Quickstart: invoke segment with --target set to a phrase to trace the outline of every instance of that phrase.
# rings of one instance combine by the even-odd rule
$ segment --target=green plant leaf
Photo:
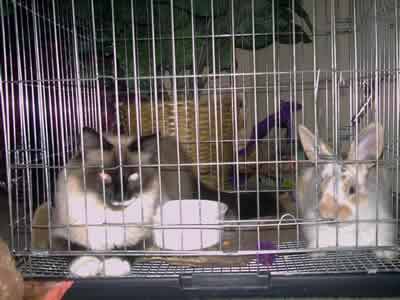
[[[232,43],[226,42],[220,39],[217,43],[216,64],[218,70],[215,71],[221,72],[222,71],[226,71],[230,72],[232,69],[233,58]]]
[[[192,30],[191,27],[185,27],[180,30],[179,33],[186,38],[176,40],[175,44],[176,58],[176,62],[179,72],[179,73],[183,74],[183,71],[186,70],[192,73],[193,67],[193,54],[192,39],[191,34]],[[195,50],[195,55],[198,55]]]
[[[196,17],[202,17],[204,18],[211,17],[212,13],[211,6],[209,1],[199,1],[193,0],[193,15]],[[214,17],[222,16],[226,15],[229,4],[230,1],[226,0],[218,0],[214,2],[214,6],[213,11]],[[174,5],[175,7],[187,12],[189,16],[191,13],[191,2],[187,0],[174,0]],[[164,4],[170,5],[170,0],[160,0],[156,2],[162,3],[166,3]]]
[[[14,1],[8,0],[4,0],[2,4],[2,8],[3,10],[1,15],[0,16],[0,17],[4,17],[11,16],[14,14]]]
[[[313,30],[313,26],[311,20],[309,16],[302,6],[301,3],[303,1],[295,1],[295,8],[294,8],[297,15],[304,19],[305,22],[309,28],[312,33]]]
[[[293,42],[293,32],[290,30],[289,32],[283,33],[276,35],[276,39],[279,43],[283,44],[296,44],[300,42],[309,43],[313,41],[310,38],[303,30],[300,26],[296,24],[295,27],[295,32],[294,39],[295,39],[294,43]],[[290,28],[292,28],[292,24],[289,24]]]
[[[135,24],[136,52],[132,47],[132,41],[128,42],[126,46],[118,43],[115,49],[119,68],[124,75],[133,76],[133,53],[137,55],[137,66],[140,76],[153,76],[155,64],[157,75],[161,75],[167,68],[172,74],[173,58],[175,59],[177,75],[193,71],[193,51],[196,59],[197,73],[202,73],[205,66],[212,70],[212,62],[215,57],[217,71],[230,70],[232,65],[232,55],[233,47],[249,50],[260,49],[270,46],[273,40],[272,5],[272,0],[256,0],[252,1],[234,0],[214,0],[214,7],[210,7],[210,1],[199,1],[193,0],[194,36],[192,34],[192,16],[191,1],[183,0],[173,0],[174,27],[172,30],[171,5],[170,0],[153,0],[154,11],[149,10],[151,1],[135,0],[133,9]],[[300,22],[296,24],[292,17],[294,12],[305,25],[312,31],[312,23],[300,0],[277,0],[275,4],[275,38],[278,43],[289,44],[302,42],[307,43],[312,41]],[[102,24],[106,31],[102,32],[104,40],[99,43],[98,50],[104,48],[104,53],[112,57],[114,49],[112,42],[111,29],[112,21],[110,15],[110,0],[96,0],[95,5],[95,15],[97,24]],[[131,0],[119,0],[114,2],[115,8],[115,18],[114,23],[117,40],[132,39]],[[90,1],[76,1],[76,9],[81,17],[92,18]],[[234,41],[232,37],[232,3],[234,14]],[[142,80],[141,84],[149,86],[152,80]],[[192,49],[192,38],[195,38],[195,49]],[[175,45],[175,56],[173,57],[172,46]],[[153,55],[153,43],[155,43],[155,52]],[[214,52],[212,48],[213,40],[215,44]],[[211,22],[212,12],[215,19]],[[108,63],[114,61],[109,58]]]

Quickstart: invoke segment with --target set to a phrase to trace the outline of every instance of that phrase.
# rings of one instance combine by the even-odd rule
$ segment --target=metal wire
[[[315,134],[314,149],[321,148],[321,140],[332,146],[332,157],[321,157],[308,163],[317,170],[336,163],[341,169],[352,163],[373,163],[390,172],[394,219],[382,220],[379,204],[374,212],[374,248],[388,245],[378,245],[380,221],[395,221],[395,237],[399,234],[399,192],[400,88],[399,3],[390,0],[302,1],[314,27],[308,28],[305,19],[300,24],[297,0],[286,1],[285,20],[281,20],[281,0],[272,0],[264,10],[271,12],[265,20],[260,17],[256,1],[226,1],[224,25],[220,20],[220,1],[208,0],[204,13],[210,13],[204,25],[198,19],[199,1],[188,0],[184,8],[187,12],[187,29],[181,32],[181,2],[150,0],[142,3],[132,0],[126,15],[127,29],[119,29],[119,2],[110,0],[103,19],[97,15],[101,4],[88,0],[88,15],[82,15],[77,0],[62,4],[54,0],[49,7],[39,0],[30,2],[16,1],[9,7],[0,2],[2,52],[0,102],[2,124],[0,149],[5,153],[6,178],[0,178],[7,186],[12,250],[21,260],[20,269],[28,276],[68,276],[69,257],[83,253],[71,251],[71,244],[63,251],[49,251],[53,246],[51,231],[56,227],[52,215],[53,196],[57,180],[63,177],[66,182],[77,169],[65,167],[75,153],[82,153],[82,189],[85,196],[86,234],[89,243],[90,229],[105,225],[89,224],[90,179],[84,174],[92,168],[87,165],[83,126],[89,126],[103,132],[115,134],[118,140],[117,165],[120,180],[124,179],[124,168],[138,168],[141,194],[145,189],[144,174],[151,169],[156,170],[158,184],[169,170],[176,170],[178,200],[184,200],[186,170],[193,169],[193,184],[200,193],[192,196],[199,201],[197,215],[201,220],[205,213],[201,200],[203,183],[211,185],[219,202],[223,200],[223,193],[231,193],[238,214],[245,212],[244,191],[254,196],[254,220],[228,219],[217,224],[187,224],[186,229],[201,229],[201,244],[208,228],[237,231],[234,254],[223,251],[226,240],[220,238],[215,248],[192,251],[176,251],[147,251],[147,241],[141,241],[142,250],[113,250],[108,244],[110,227],[123,227],[125,245],[131,228],[184,230],[182,226],[144,224],[145,199],[141,199],[139,224],[129,223],[124,212],[121,221],[109,224],[106,216],[105,246],[97,255],[204,255],[235,256],[264,253],[263,244],[267,240],[274,243],[276,259],[271,266],[258,265],[255,260],[242,267],[179,267],[161,263],[132,263],[130,276],[173,276],[187,272],[255,271],[266,270],[274,274],[309,274],[361,272],[398,272],[400,262],[396,258],[390,263],[376,257],[372,251],[358,248],[360,231],[356,229],[354,251],[336,251],[316,260],[307,252],[319,252],[318,248],[310,250],[301,235],[305,225],[314,225],[318,244],[324,239],[320,232],[327,221],[317,217],[307,221],[295,196],[307,156],[298,137],[299,124],[303,124]],[[341,157],[351,143],[362,139],[361,131],[372,122],[379,122],[384,128],[384,147],[382,160],[342,161]],[[124,163],[123,134],[128,134],[133,141],[152,133],[156,135],[155,152],[156,162],[144,163],[143,145],[138,141],[138,164]],[[31,236],[36,227],[32,222],[35,208],[47,202],[48,216],[47,222],[49,249],[31,250]],[[162,139],[166,134],[174,137],[176,162],[163,162]],[[268,215],[262,215],[261,208],[265,205],[264,191],[276,197]],[[321,181],[313,180],[315,210],[320,206]],[[101,170],[106,171],[105,161],[103,139],[100,139]],[[299,25],[311,39],[312,43],[305,43],[304,34],[298,42]],[[102,184],[102,198],[105,216],[107,209],[106,186]],[[336,178],[334,190],[340,191],[340,173],[331,172]],[[336,245],[340,246],[340,223],[336,222]],[[182,202],[176,216],[177,223],[184,218]],[[286,196],[292,209],[288,214],[282,207]],[[285,102],[301,105],[300,111],[291,104],[283,114]],[[167,187],[159,183],[156,193],[162,195]],[[374,147],[378,145],[380,131],[376,127]],[[77,224],[65,224],[67,233],[75,229]],[[384,183],[377,175],[374,184],[377,188]],[[259,126],[267,117],[273,125]],[[255,143],[242,153],[243,146],[251,142]],[[362,207],[356,205],[355,214],[359,217]],[[264,40],[267,45],[258,50],[258,43]],[[121,196],[128,189],[121,184]],[[356,159],[360,145],[355,143]],[[357,221],[354,226],[359,229],[363,224]],[[73,196],[65,195],[68,204]],[[163,199],[156,200],[162,209]],[[184,150],[191,160],[185,161]],[[248,231],[255,233],[250,240]],[[222,64],[230,61],[229,68]],[[356,182],[357,190],[363,186]]]
[[[394,261],[390,262],[376,258],[373,253],[368,251],[330,253],[326,257],[314,258],[306,254],[297,253],[276,255],[273,260],[273,265],[266,265],[262,264],[255,259],[251,259],[247,265],[243,266],[232,266],[220,267],[206,266],[200,267],[178,266],[172,265],[162,261],[158,261],[142,263],[131,262],[131,272],[125,277],[144,277],[149,278],[172,277],[176,277],[187,274],[210,272],[215,272],[219,273],[226,272],[232,273],[241,272],[269,272],[273,275],[288,275],[319,274],[323,275],[330,274],[349,274],[353,273],[364,274],[375,274],[379,272],[400,272],[400,262],[398,259]],[[19,269],[28,277],[58,277],[63,278],[71,276],[67,268],[72,258],[66,257],[23,257],[20,258]],[[283,243],[280,248],[284,250],[292,248],[295,249],[298,245],[291,243]]]

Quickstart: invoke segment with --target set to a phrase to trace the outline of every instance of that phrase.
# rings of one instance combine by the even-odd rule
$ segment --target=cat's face
[[[99,135],[95,130],[88,128],[83,128],[84,150],[84,156],[86,167],[86,186],[87,190],[98,195],[100,201],[112,209],[122,209],[128,206],[136,200],[140,193],[149,189],[154,177],[155,168],[147,167],[143,166],[139,169],[139,161],[138,142],[133,138],[121,136],[120,141],[120,148],[117,137],[108,137]],[[142,164],[151,164],[153,156],[152,145],[153,136],[141,138],[141,150],[140,160]],[[103,151],[101,151],[101,140],[103,144]],[[104,168],[101,167],[103,162]]]

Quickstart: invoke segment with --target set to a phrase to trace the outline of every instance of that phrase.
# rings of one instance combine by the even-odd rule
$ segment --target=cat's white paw
[[[113,245],[111,243],[110,245],[106,243],[106,232],[104,227],[96,227],[94,228],[89,228],[88,231],[88,248],[94,250],[109,250],[111,249]]]
[[[391,260],[395,259],[398,255],[398,252],[391,250],[376,250],[375,253],[375,255],[379,258],[390,260]]]
[[[95,276],[102,272],[103,264],[101,260],[96,257],[90,256],[83,256],[76,259],[71,263],[70,268],[70,272],[73,276],[82,277],[88,277]]]
[[[108,276],[120,276],[127,275],[130,271],[130,266],[129,262],[120,258],[114,257],[112,258],[106,259],[104,264],[105,268],[105,275]]]

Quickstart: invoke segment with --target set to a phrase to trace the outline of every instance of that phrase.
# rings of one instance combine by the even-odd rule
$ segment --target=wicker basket
[[[233,137],[232,124],[232,102],[230,96],[217,96],[216,111],[215,108],[214,98],[206,96],[199,97],[198,114],[198,128],[199,156],[197,160],[196,151],[196,116],[195,101],[178,98],[177,103],[170,101],[165,101],[161,103],[157,103],[157,108],[154,102],[144,101],[140,102],[140,122],[141,130],[140,135],[148,135],[154,133],[157,127],[157,117],[159,126],[159,131],[162,136],[176,136],[178,132],[180,142],[184,149],[189,155],[193,162],[208,163],[212,165],[200,166],[200,178],[203,183],[212,188],[217,188],[217,168],[218,162],[232,162],[233,154],[233,146],[232,142]],[[230,187],[228,179],[230,165],[219,165],[220,179],[220,189],[226,189]],[[130,119],[131,134],[136,134],[137,123],[136,120],[136,109],[131,106]],[[128,126],[129,122],[126,120],[122,123]],[[127,113],[121,115],[126,119]],[[217,161],[217,146],[219,155]],[[198,168],[194,168],[195,175]],[[156,116],[156,107],[159,115]]]

